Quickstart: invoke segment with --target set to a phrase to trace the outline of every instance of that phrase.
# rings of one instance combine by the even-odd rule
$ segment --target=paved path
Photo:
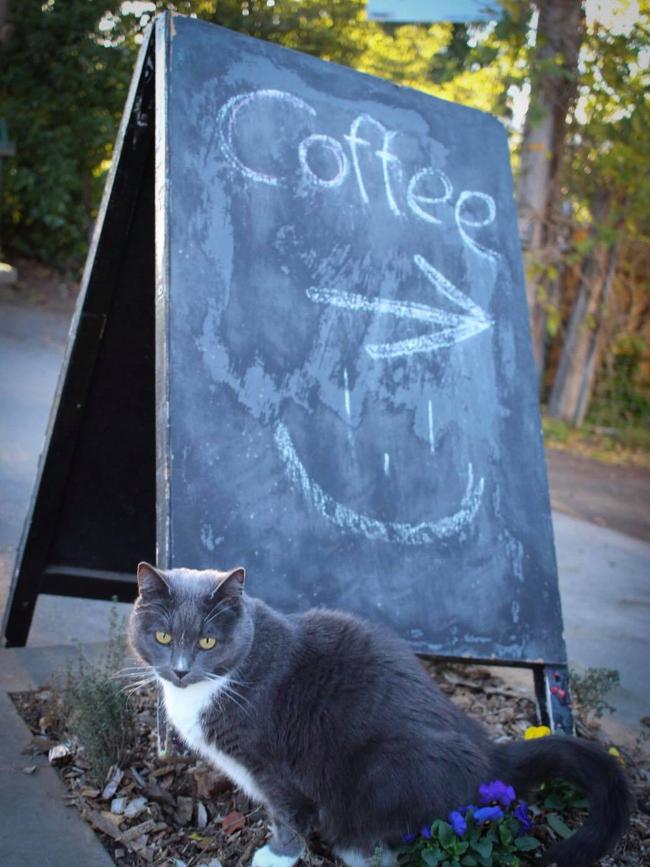
[[[570,665],[578,670],[588,666],[619,669],[622,685],[611,692],[607,699],[617,708],[617,719],[636,725],[642,716],[650,715],[650,678],[648,668],[650,660],[650,545],[615,531],[601,528],[554,511],[553,518],[567,649]]]
[[[612,696],[620,722],[636,724],[641,716],[650,714],[650,680],[647,669],[650,658],[650,544],[576,518],[575,514],[647,538],[649,514],[641,514],[647,506],[650,478],[635,470],[628,472],[604,467],[582,459],[568,461],[550,454],[550,478],[554,507],[568,510],[571,514],[553,513],[568,654],[574,667],[601,666],[620,669],[622,685]],[[10,571],[29,498],[67,332],[67,316],[27,308],[3,307],[0,311],[0,545],[0,612],[4,607],[9,588]],[[78,640],[84,643],[106,639],[108,602],[42,596],[38,603],[29,641],[30,646],[49,646]],[[130,606],[119,606],[126,613]]]
[[[0,864],[4,867],[114,867],[114,862],[78,811],[66,803],[65,798],[69,791],[48,762],[46,755],[30,755],[31,735],[10,699],[9,693],[34,690],[52,671],[64,670],[66,659],[65,648],[49,648],[45,651],[0,649],[0,722],[2,734],[0,738]],[[29,774],[24,771],[26,767],[33,769]]]

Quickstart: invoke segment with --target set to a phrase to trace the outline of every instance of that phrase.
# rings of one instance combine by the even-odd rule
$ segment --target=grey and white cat
[[[566,867],[588,865],[611,848],[627,826],[633,798],[619,763],[597,746],[562,736],[510,743],[492,743],[481,725],[467,716],[437,689],[407,645],[385,630],[340,612],[317,610],[286,617],[243,591],[244,569],[226,572],[179,569],[164,571],[142,562],[138,568],[139,594],[129,623],[132,648],[155,672],[163,692],[167,716],[187,745],[227,774],[248,796],[266,806],[271,820],[272,838],[253,856],[253,867],[291,867],[298,861],[311,834],[317,832],[347,866],[367,866],[377,846],[383,847],[385,865],[393,863],[391,852],[407,831],[415,831],[462,805],[476,801],[478,785],[498,778],[512,785],[521,797],[534,785],[559,775],[581,787],[589,795],[590,819],[575,835],[547,851],[544,862]]]

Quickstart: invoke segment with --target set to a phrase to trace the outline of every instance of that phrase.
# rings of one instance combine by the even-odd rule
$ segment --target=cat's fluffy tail
[[[553,846],[544,854],[542,864],[556,863],[560,867],[586,867],[608,852],[626,830],[634,802],[632,791],[618,761],[601,747],[584,740],[560,735],[525,741],[496,744],[495,771],[498,777],[514,787],[517,794],[523,795],[534,786],[556,778],[565,779],[580,788],[589,800],[590,810],[587,822],[568,839]]]

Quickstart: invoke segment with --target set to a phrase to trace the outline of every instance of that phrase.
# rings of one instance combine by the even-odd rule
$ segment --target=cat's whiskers
[[[137,667],[128,667],[120,670],[114,673],[109,676],[111,680],[115,680],[122,679],[127,680],[135,678],[140,678],[144,676],[148,676],[152,674],[154,670],[151,666],[143,666]]]
[[[125,684],[120,691],[122,693],[128,698],[141,689],[156,682],[155,674],[150,676],[142,679],[134,683]]]
[[[134,671],[148,671],[152,669],[151,665],[143,662],[143,663],[136,664],[125,666],[118,670],[114,675],[117,675]]]
[[[250,680],[235,680],[235,678],[228,676],[228,683],[232,686],[252,686],[254,681]]]
[[[229,686],[224,686],[223,691],[224,695],[246,714],[250,714],[251,710],[251,706],[249,701],[234,690],[231,690]]]
[[[226,691],[237,696],[240,700],[244,702],[250,706],[250,700],[238,690],[232,686],[232,683],[229,679],[225,687]]]
[[[223,706],[225,699],[229,699],[246,714],[249,714],[252,706],[249,700],[232,686],[230,680],[227,680],[222,676],[211,673],[205,673],[205,677],[209,680],[219,683],[221,688],[215,697],[217,706],[223,713],[224,709]]]

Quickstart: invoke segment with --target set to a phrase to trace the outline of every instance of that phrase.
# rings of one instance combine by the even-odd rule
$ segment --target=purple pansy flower
[[[507,809],[516,798],[515,791],[513,787],[499,780],[496,780],[479,786],[480,800],[482,804],[488,804],[495,801],[503,807]]]
[[[449,814],[448,820],[453,830],[458,837],[462,837],[467,829],[467,823],[462,812],[458,811],[454,811]]]
[[[521,833],[528,833],[531,829],[533,824],[528,812],[526,801],[520,801],[513,813],[519,824]]]
[[[417,835],[415,833],[407,832],[402,835],[402,839],[405,844],[409,844],[415,841]]]
[[[431,827],[427,825],[426,825],[421,828],[421,832],[420,833],[421,837],[428,840],[431,839]]]
[[[485,806],[476,810],[473,815],[475,822],[480,823],[491,821],[498,821],[503,818],[503,810],[498,806]]]

